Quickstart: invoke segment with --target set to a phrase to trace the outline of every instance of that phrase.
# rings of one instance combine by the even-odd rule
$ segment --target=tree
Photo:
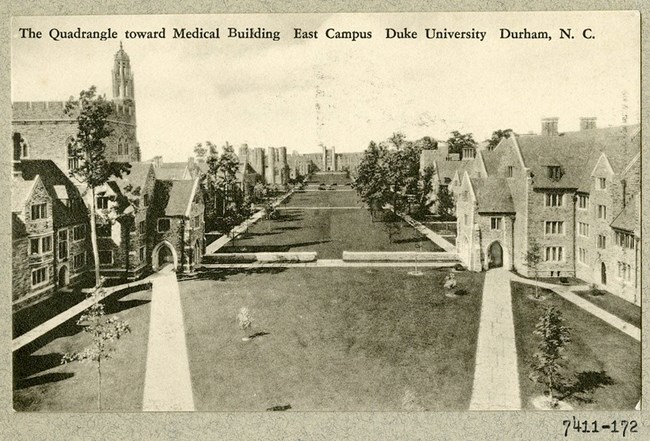
[[[455,203],[454,198],[451,192],[449,191],[447,186],[442,185],[438,187],[437,197],[437,201],[436,212],[444,219],[449,219],[454,217],[455,213]]]
[[[570,330],[565,326],[560,311],[553,307],[548,307],[540,318],[533,333],[541,338],[537,352],[533,355],[531,363],[532,372],[530,377],[533,381],[544,384],[550,401],[554,408],[557,404],[557,400],[554,396],[554,391],[556,391],[564,385],[565,381],[562,371],[565,366],[566,357],[564,351],[567,344],[571,341],[570,334]]]
[[[92,336],[92,341],[90,345],[80,352],[65,353],[60,361],[63,364],[74,361],[84,362],[89,361],[97,363],[97,409],[101,412],[102,388],[102,362],[110,358],[115,349],[110,344],[131,332],[129,324],[121,320],[116,316],[106,318],[104,306],[99,300],[104,297],[104,290],[101,286],[101,280],[100,283],[93,291],[91,296],[94,300],[91,305],[80,317],[77,322],[77,325],[82,326],[84,331]]]
[[[78,181],[86,186],[86,191],[90,191],[91,195],[90,212],[91,239],[95,268],[95,286],[100,287],[99,255],[98,253],[96,223],[97,212],[96,189],[105,184],[113,177],[119,177],[130,171],[130,164],[111,162],[106,158],[106,145],[104,141],[112,132],[107,118],[113,113],[113,102],[106,100],[105,96],[97,95],[95,86],[91,86],[88,90],[82,90],[77,101],[71,97],[66,104],[65,114],[75,114],[77,122],[77,133],[70,148],[70,153],[74,160],[75,166],[70,171],[70,175]]]
[[[489,150],[493,150],[499,143],[502,139],[507,138],[513,133],[513,129],[509,129],[501,130],[500,129],[494,131],[491,138],[488,143],[487,148]]]
[[[535,286],[535,298],[539,300],[539,287],[537,286],[539,267],[542,261],[542,250],[540,245],[536,240],[532,239],[529,244],[528,249],[524,255],[524,264],[529,270],[533,271],[536,283]]]
[[[447,140],[449,153],[455,153],[460,154],[462,159],[463,148],[471,148],[476,150],[477,144],[473,137],[471,133],[462,134],[457,131],[453,131],[452,136]]]
[[[193,150],[195,155],[198,159],[204,159],[208,152],[209,147],[204,147],[202,143],[196,143]],[[206,142],[207,145],[210,142]]]
[[[234,194],[237,178],[237,174],[239,167],[239,160],[234,151],[234,148],[227,143],[223,146],[221,155],[216,162],[217,171],[215,184],[222,196],[223,204],[223,214],[226,215],[226,208],[231,200],[231,198],[234,199]]]
[[[428,212],[428,208],[431,204],[430,197],[433,190],[433,184],[434,168],[431,166],[427,166],[421,173],[417,188],[416,199],[418,205],[417,212],[422,216]]]

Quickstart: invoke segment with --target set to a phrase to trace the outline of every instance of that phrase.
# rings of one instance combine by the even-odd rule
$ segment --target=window
[[[75,255],[73,259],[73,266],[75,270],[77,270],[85,266],[86,262],[86,253],[85,251],[80,254]]]
[[[99,209],[108,209],[109,207],[109,197],[105,196],[97,196],[96,201],[96,208]]]
[[[631,265],[619,261],[618,264],[618,277],[623,280],[628,281],[630,281],[632,277],[632,269]]]
[[[138,225],[138,230],[139,234],[145,234],[146,232],[146,225],[145,221],[140,221]]]
[[[545,234],[564,234],[564,222],[562,221],[546,221],[545,224]]]
[[[578,251],[578,261],[581,263],[586,264],[587,262],[587,253],[586,249],[582,248],[579,248]]]
[[[99,253],[99,260],[100,264],[105,265],[109,265],[113,263],[113,251],[109,250],[100,250]]]
[[[615,232],[615,240],[616,244],[624,248],[634,249],[635,247],[634,235],[632,234],[621,232]]]
[[[139,250],[139,257],[142,262],[146,261],[146,246],[141,246]]]
[[[581,209],[587,209],[589,204],[589,195],[578,195],[578,208]]]
[[[118,155],[122,155],[123,153],[123,142],[124,142],[122,137],[121,136],[118,140],[117,145],[117,153]]]
[[[74,140],[70,138],[67,143],[67,152],[68,170],[76,170],[79,166],[79,160],[76,147]]]
[[[598,235],[597,242],[597,244],[598,248],[602,249],[606,249],[606,236],[601,234],[602,235]]]
[[[491,229],[494,230],[501,230],[502,226],[502,218],[500,217],[492,217],[491,220]]]
[[[170,230],[171,226],[171,220],[168,218],[162,218],[158,220],[158,232],[165,232]]]
[[[45,218],[47,217],[47,204],[45,203],[41,203],[39,204],[35,204],[31,206],[31,219],[34,220]]]
[[[589,224],[582,222],[578,222],[578,234],[579,236],[588,237],[589,235]]]
[[[563,195],[559,193],[547,193],[545,199],[545,205],[549,207],[557,207],[562,206],[563,199]]]
[[[58,259],[64,259],[68,257],[68,244],[67,242],[68,238],[68,234],[67,230],[60,230],[58,233]]]
[[[39,243],[40,245],[40,241],[37,237],[36,239],[30,239],[30,254],[34,255],[36,254],[40,254]]]
[[[42,253],[51,252],[52,250],[52,237],[50,236],[46,236],[41,239],[41,251]]]
[[[29,145],[27,141],[23,138],[21,136],[20,143],[20,149],[21,159],[24,158],[28,158],[29,154]]]
[[[554,180],[558,180],[560,179],[562,175],[560,166],[548,166],[547,169],[547,174],[548,178]]]
[[[606,178],[597,178],[597,188],[601,190],[605,190],[607,187],[607,183]]]
[[[562,261],[563,259],[563,247],[553,246],[549,247],[546,247],[545,253],[546,261]]]
[[[605,219],[606,221],[607,215],[607,207],[604,205],[598,205],[597,208],[597,214],[599,219]]]
[[[506,171],[506,177],[510,178],[513,177],[513,171],[514,167],[512,166],[507,166]]]
[[[86,225],[78,225],[74,227],[73,232],[73,241],[77,241],[85,239],[86,235]]]
[[[112,232],[111,224],[107,223],[105,224],[97,225],[96,229],[97,231],[97,237],[111,238]]]
[[[192,227],[195,228],[199,228],[201,224],[200,217],[199,215],[198,215],[194,217],[192,221]]]
[[[467,201],[468,199],[468,191],[466,190],[464,191],[463,191],[462,195],[462,199],[463,201]]]
[[[48,277],[47,276],[47,267],[43,267],[32,271],[31,275],[32,279],[32,286],[34,286],[42,284],[46,282],[47,282]]]
[[[147,193],[148,194],[144,194],[143,199],[144,206],[147,207],[149,206],[149,194]]]

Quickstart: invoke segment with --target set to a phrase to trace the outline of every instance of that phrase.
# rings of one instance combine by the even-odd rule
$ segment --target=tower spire
[[[114,67],[112,72],[113,92],[113,97],[114,101],[130,102],[134,102],[134,89],[133,74],[130,67],[130,59],[126,52],[124,51],[122,41],[120,41],[120,48],[116,53],[114,59]]]

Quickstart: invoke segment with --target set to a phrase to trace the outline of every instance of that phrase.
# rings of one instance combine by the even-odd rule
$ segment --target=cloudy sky
[[[110,97],[113,57],[122,40],[134,71],[138,134],[144,160],[161,153],[168,161],[189,157],[196,142],[206,141],[257,146],[286,146],[289,151],[314,152],[320,141],[341,151],[362,151],[370,140],[383,140],[399,129],[412,139],[427,135],[446,140],[452,130],[473,133],[477,141],[488,137],[495,128],[511,128],[520,133],[539,131],[541,117],[557,116],[560,131],[577,130],[580,116],[597,116],[599,126],[619,125],[625,116],[630,124],[639,122],[640,72],[639,19],[634,12],[530,13],[317,14],[48,17],[16,17],[12,24],[12,101],[64,100],[93,84]],[[113,40],[52,40],[48,35],[50,29],[116,30],[120,36]],[[425,28],[488,32],[484,40],[425,39]],[[280,31],[281,39],[227,39],[227,27],[252,28]],[[172,39],[173,28],[221,29],[220,40]],[[552,41],[500,39],[500,28],[550,32]],[[373,32],[371,40],[326,39],[326,29]],[[166,39],[126,39],[125,30],[158,30],[166,28]],[[418,32],[418,39],[386,39],[386,28],[405,29]],[[293,39],[294,28],[318,31],[318,39],[305,40]],[[42,31],[42,39],[20,39],[19,27]],[[575,39],[559,39],[559,28],[572,28]],[[590,28],[593,40],[580,37],[584,28]]]

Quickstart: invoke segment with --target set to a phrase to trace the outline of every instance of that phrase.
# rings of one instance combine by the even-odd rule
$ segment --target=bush
[[[468,291],[465,289],[460,289],[455,291],[455,295],[460,296],[464,296],[468,294]]]
[[[466,270],[466,268],[461,264],[459,263],[454,266],[454,270],[461,272]]]

